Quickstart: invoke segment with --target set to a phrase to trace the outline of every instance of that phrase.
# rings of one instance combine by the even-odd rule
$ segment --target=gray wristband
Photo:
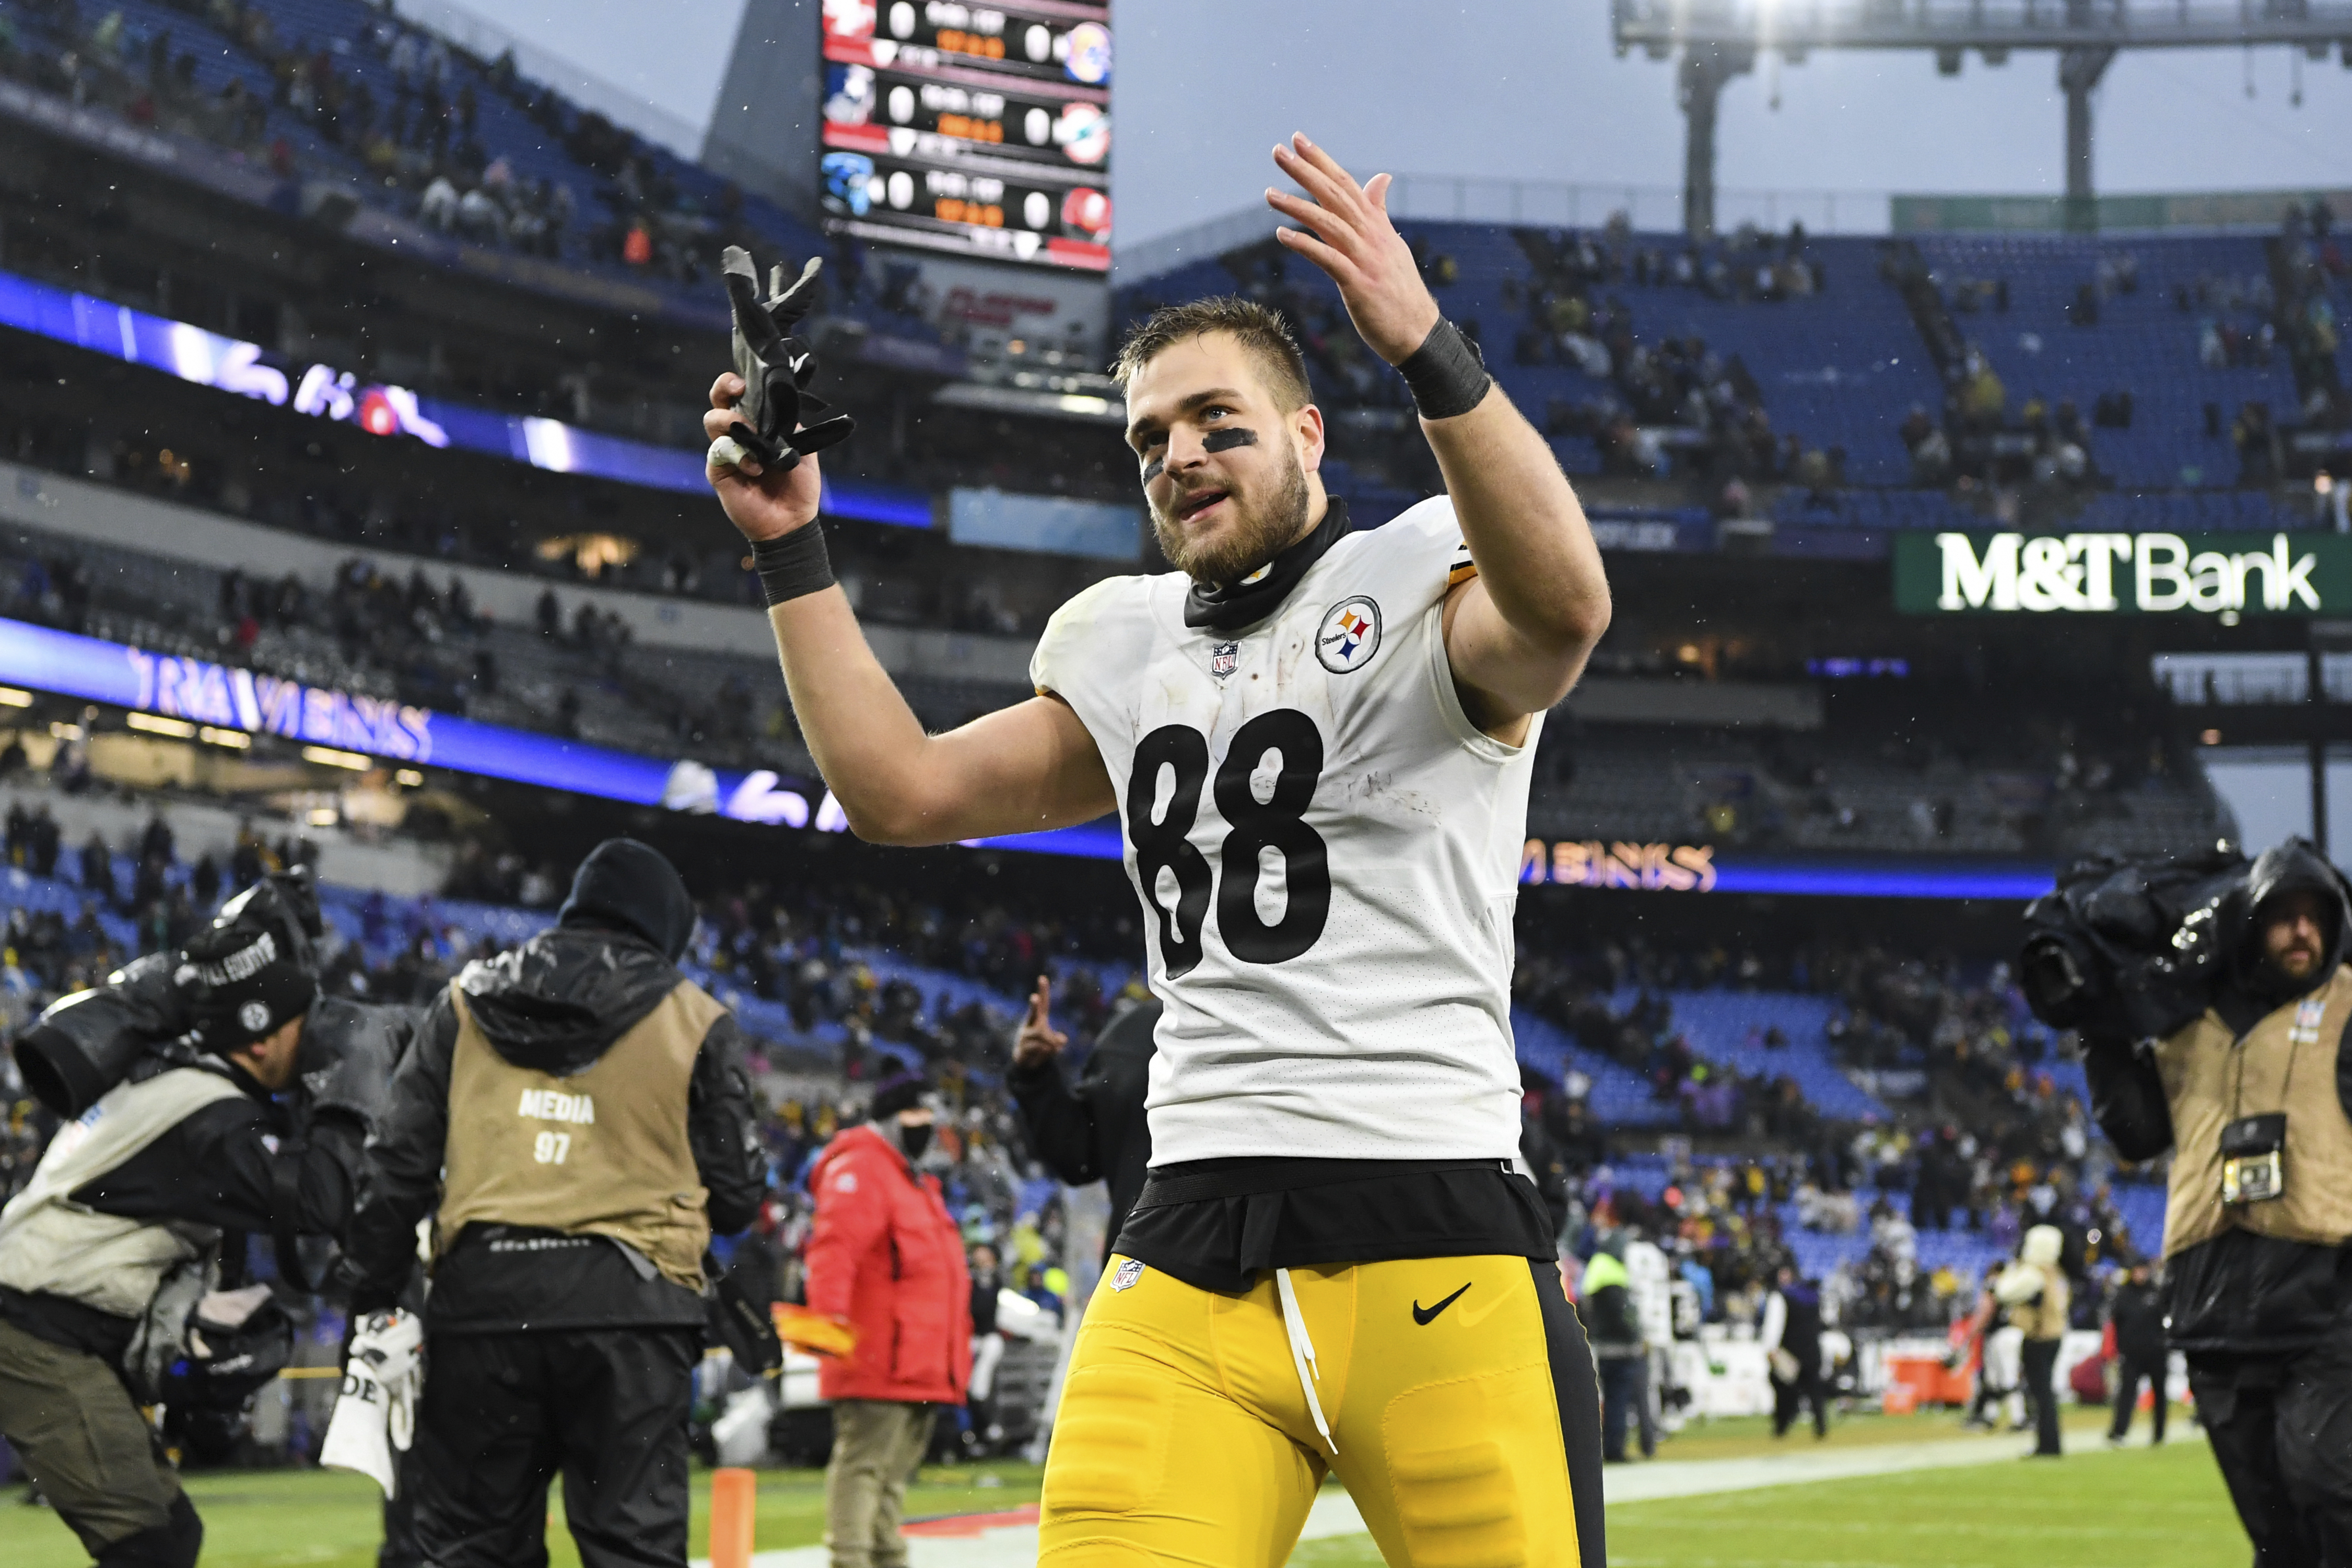
[[[1418,349],[1397,367],[1408,384],[1422,417],[1433,420],[1452,417],[1474,409],[1483,399],[1493,380],[1485,368],[1479,348],[1451,321],[1441,318]]]
[[[836,581],[831,570],[821,523],[814,520],[778,538],[751,542],[751,553],[766,603],[770,608],[833,585]]]

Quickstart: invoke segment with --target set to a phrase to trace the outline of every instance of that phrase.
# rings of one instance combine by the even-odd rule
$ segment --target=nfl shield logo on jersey
[[[1143,1274],[1144,1265],[1137,1259],[1126,1258],[1121,1261],[1111,1280],[1111,1289],[1116,1292],[1125,1291],[1137,1283]]]
[[[1212,675],[1221,679],[1233,674],[1237,668],[1240,644],[1234,641],[1213,644],[1210,659],[1210,667]]]
[[[1317,654],[1323,666],[1332,673],[1346,674],[1364,667],[1377,652],[1381,639],[1381,614],[1376,601],[1368,595],[1357,595],[1339,602],[1325,613],[1317,635]]]

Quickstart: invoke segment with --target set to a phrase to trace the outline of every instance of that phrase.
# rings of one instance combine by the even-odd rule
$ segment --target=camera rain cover
[[[2080,1028],[2098,1018],[2134,1039],[2164,1036],[2203,1011],[2226,967],[2233,915],[2243,900],[2248,861],[2232,848],[2189,858],[2128,859],[2110,855],[2077,861],[2060,873],[2057,889],[2029,905],[2020,967],[2020,984],[2036,1017],[2053,1028]]]

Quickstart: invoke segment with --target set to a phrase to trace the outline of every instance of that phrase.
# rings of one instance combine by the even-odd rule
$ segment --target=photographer
[[[318,998],[308,943],[284,887],[267,882],[234,902],[177,955],[157,955],[110,975],[105,986],[60,1000],[16,1046],[27,1083],[72,1120],[54,1138],[27,1188],[0,1212],[0,1427],[49,1501],[102,1568],[184,1568],[197,1561],[204,1529],[140,1405],[166,1405],[174,1417],[231,1429],[255,1390],[288,1360],[293,1329],[264,1285],[222,1290],[224,1269],[241,1284],[243,1246],[222,1257],[223,1233],[275,1232],[289,1261],[294,1235],[339,1235],[352,1212],[364,1139],[396,1045],[394,1032]],[[294,1105],[278,1099],[300,1080]]]
[[[2345,965],[2352,908],[2343,876],[2301,839],[2264,853],[2221,907],[2219,977],[2205,1012],[2147,1046],[2085,1026],[2086,1065],[2097,1121],[2123,1158],[2142,1162],[2173,1152],[2164,1241],[2169,1344],[2187,1354],[2191,1389],[2231,1494],[2264,1568],[2352,1562],[2352,1290],[2347,1290],[2347,1239],[2352,1236],[2352,970]]]
[[[394,1306],[412,1272],[418,1221],[433,1215],[432,1290],[425,1317],[426,1368],[414,1444],[401,1472],[421,1560],[446,1568],[544,1561],[547,1485],[562,1473],[568,1525],[589,1567],[687,1562],[690,1382],[706,1338],[704,1258],[712,1231],[740,1232],[756,1217],[766,1181],[735,1019],[675,967],[695,928],[695,908],[676,869],[656,850],[630,839],[603,842],[579,868],[555,927],[493,959],[470,964],[426,1011],[368,1152],[368,1187],[338,1279],[355,1321]]]

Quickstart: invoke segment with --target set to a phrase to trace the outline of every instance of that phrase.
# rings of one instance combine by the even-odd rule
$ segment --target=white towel
[[[375,1479],[388,1500],[397,1494],[397,1453],[410,1447],[422,1382],[422,1324],[413,1313],[374,1313],[362,1321],[352,1341],[341,1388],[320,1457],[322,1467],[352,1470]]]

